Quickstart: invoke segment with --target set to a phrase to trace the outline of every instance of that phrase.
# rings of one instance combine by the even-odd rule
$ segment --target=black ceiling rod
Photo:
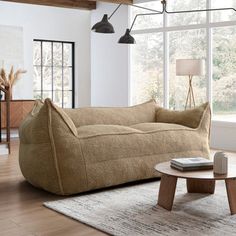
[[[119,4],[111,14],[108,18],[109,19],[112,17],[121,6],[123,4]]]

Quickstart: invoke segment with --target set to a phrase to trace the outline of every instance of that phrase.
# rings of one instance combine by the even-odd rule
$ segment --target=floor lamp
[[[189,87],[188,91],[185,105],[185,109],[195,107],[195,98],[193,90],[192,82],[193,76],[202,76],[203,74],[203,67],[204,61],[200,59],[177,59],[176,62],[176,75],[179,76],[188,76],[189,78]]]

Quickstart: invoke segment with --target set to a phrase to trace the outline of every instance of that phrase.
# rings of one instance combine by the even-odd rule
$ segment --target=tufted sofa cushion
[[[135,124],[146,122],[155,122],[156,108],[157,108],[156,103],[153,99],[147,102],[139,105],[128,107],[91,107],[72,109],[64,109],[64,110],[72,120],[76,127],[87,125],[105,124],[106,125],[120,125],[129,126]]]
[[[209,104],[207,103],[205,103],[200,106],[193,109],[182,111],[174,111],[162,108],[157,108],[156,115],[156,122],[171,123],[177,124],[190,127],[193,128],[197,128],[199,124],[199,120],[200,120],[204,113],[204,111]]]

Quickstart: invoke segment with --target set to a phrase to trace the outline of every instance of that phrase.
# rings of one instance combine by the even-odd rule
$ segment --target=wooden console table
[[[27,115],[32,109],[34,105],[35,101],[33,100],[11,100],[10,103],[10,128],[19,128],[19,127],[21,123]],[[6,128],[6,101],[1,101],[1,108],[2,106],[1,112],[2,124],[2,128]]]

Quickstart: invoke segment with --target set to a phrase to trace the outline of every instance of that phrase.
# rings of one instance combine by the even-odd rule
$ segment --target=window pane
[[[56,66],[62,66],[62,43],[53,43],[53,65]]]
[[[236,60],[236,40],[235,42],[236,34],[236,27],[231,27],[219,28],[213,29],[213,111],[217,118],[228,120],[232,120],[236,121]]]
[[[54,91],[53,94],[53,101],[57,106],[62,107],[62,91]]]
[[[34,41],[33,46],[34,53],[33,58],[33,64],[36,65],[41,65],[41,42],[37,41]]]
[[[169,33],[169,35],[170,73],[169,77],[170,79],[170,90],[169,101],[170,108],[175,109],[182,109],[184,108],[187,95],[188,87],[188,76],[176,76],[176,59],[206,59],[206,31],[203,29],[200,30],[194,30],[173,32]],[[195,76],[193,79],[193,87],[196,103],[197,105],[202,103],[206,101],[206,76],[199,77]]]
[[[43,67],[43,90],[52,90],[52,68],[50,67]]]
[[[34,99],[42,99],[41,95],[41,91],[34,91]]]
[[[44,99],[48,98],[52,99],[52,91],[43,91],[43,99],[46,100]]]
[[[141,16],[137,17],[137,19],[133,28],[133,30],[142,29],[155,28],[162,27],[163,25],[163,15],[153,15],[151,16]],[[151,2],[136,4],[135,5],[141,6],[143,7],[150,8],[155,10],[162,11],[162,6],[160,2],[158,1],[151,1]],[[131,23],[135,17],[136,14],[145,13],[151,13],[151,12],[146,10],[134,7],[132,7],[130,8],[131,12]]]
[[[33,90],[39,90],[43,89],[41,87],[41,66],[34,66],[34,73],[33,86]]]
[[[54,71],[53,76],[54,76],[53,79],[54,77],[53,84],[53,89],[56,90],[62,90],[62,68],[58,67],[60,68],[55,67],[53,73]]]
[[[72,66],[72,44],[66,44],[66,42],[63,46],[64,50],[64,66]]]
[[[236,12],[232,10],[229,10],[225,11],[218,11],[212,12],[212,21],[214,22],[227,21],[231,21],[236,20]],[[231,7],[236,8],[236,1],[234,0],[229,0],[225,1],[219,0],[212,0],[212,4],[211,2],[212,8],[226,8]]]
[[[169,27],[170,26],[176,26],[185,25],[198,24],[205,23],[206,21],[206,14],[207,13],[204,12],[200,13],[186,13],[172,14],[168,14]],[[183,0],[185,1],[177,0],[172,0],[167,2],[167,10],[170,11],[177,11],[188,10],[201,9],[205,9],[206,7],[206,0]]]
[[[43,65],[46,66],[51,66],[52,64],[52,46],[51,42],[43,42],[42,45],[42,49],[43,53],[42,57],[43,61]]]
[[[163,103],[163,33],[153,33],[153,34],[149,34],[135,35],[137,43],[132,49],[131,54],[132,58],[131,63],[131,73],[132,99],[132,104],[136,104],[144,102],[154,97],[161,106]]]
[[[72,68],[64,68],[64,90],[72,90]]]
[[[64,108],[71,108],[72,106],[72,91],[64,91]]]

